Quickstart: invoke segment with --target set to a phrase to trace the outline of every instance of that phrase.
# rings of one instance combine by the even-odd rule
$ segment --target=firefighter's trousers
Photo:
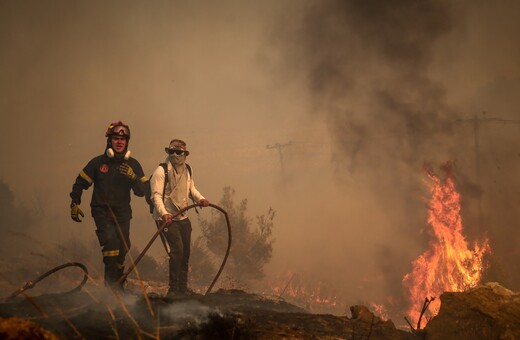
[[[124,266],[126,254],[130,248],[130,240],[129,236],[130,220],[126,221],[118,221],[118,224],[111,221],[106,222],[97,225],[96,233],[98,238],[99,243],[102,248],[103,260],[105,268],[104,275],[105,284],[116,289],[122,289],[123,282],[120,282],[117,287],[112,286],[124,275]]]

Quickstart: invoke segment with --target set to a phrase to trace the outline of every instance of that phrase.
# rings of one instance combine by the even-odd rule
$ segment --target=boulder
[[[446,292],[441,295],[441,306],[438,314],[426,325],[424,332],[426,340],[447,339],[467,340],[480,339],[499,339],[508,340],[520,339],[520,294],[511,291],[494,282],[485,284],[464,292]]]
[[[9,318],[0,318],[0,339],[10,340],[29,339],[56,340],[60,339],[51,332],[45,329],[36,323],[30,321],[15,317],[11,317]]]

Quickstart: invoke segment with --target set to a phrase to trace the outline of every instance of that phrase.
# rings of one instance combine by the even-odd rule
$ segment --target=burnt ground
[[[151,292],[145,295],[134,289],[132,293],[117,295],[104,288],[85,286],[80,292],[64,294],[47,294],[34,297],[24,296],[0,303],[0,339],[334,339],[371,340],[386,339],[395,340],[418,339],[433,340],[455,339],[460,340],[491,339],[520,340],[520,294],[509,290],[496,283],[487,283],[464,292],[447,292],[442,294],[440,312],[422,329],[413,333],[397,329],[392,322],[382,320],[363,306],[350,306],[351,317],[312,313],[279,299],[272,299],[238,290],[220,290],[211,294],[180,298],[168,298],[157,292]]]
[[[273,300],[238,290],[220,290],[214,293],[186,298],[171,299],[152,293],[145,296],[136,294],[115,295],[105,289],[94,290],[85,288],[81,292],[66,294],[44,295],[36,297],[18,297],[13,300],[0,304],[0,337],[9,338],[7,331],[14,331],[17,327],[27,330],[29,323],[34,331],[31,337],[20,335],[11,338],[29,338],[52,339],[35,335],[39,326],[59,338],[114,339],[324,339],[417,339],[412,333],[396,329],[391,321],[384,321],[375,316],[363,306],[351,306],[352,318],[321,314],[312,314],[298,307],[280,300]]]

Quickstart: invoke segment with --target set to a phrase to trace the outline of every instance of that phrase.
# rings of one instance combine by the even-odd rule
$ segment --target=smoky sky
[[[25,212],[38,211],[29,236],[38,242],[72,249],[71,236],[90,245],[95,231],[88,207],[91,191],[84,192],[82,207],[87,216],[81,225],[70,221],[69,194],[75,177],[91,158],[103,152],[107,124],[121,119],[131,127],[130,149],[148,176],[165,157],[163,148],[173,137],[186,140],[198,190],[214,203],[220,199],[224,185],[234,187],[238,200],[247,198],[251,218],[275,208],[273,257],[268,273],[293,272],[330,284],[346,300],[380,300],[402,294],[401,279],[410,269],[410,263],[427,248],[429,237],[426,206],[428,195],[422,168],[425,163],[437,171],[444,162],[454,160],[458,187],[462,193],[464,226],[470,241],[481,237],[484,230],[491,239],[500,268],[495,279],[504,281],[509,288],[518,289],[519,237],[517,202],[519,193],[519,131],[520,48],[515,39],[520,32],[519,5],[513,1],[488,2],[484,1],[283,1],[224,1],[219,3],[168,1],[48,1],[1,2],[0,7],[0,111],[3,117],[0,129],[0,176],[12,193],[12,204]],[[132,246],[141,249],[153,234],[153,226],[144,200],[133,197]],[[150,253],[161,255],[160,245],[154,245]],[[268,148],[279,143],[283,149]]]
[[[450,134],[454,114],[444,102],[444,86],[430,79],[428,72],[436,42],[444,35],[450,32],[455,24],[454,12],[447,3],[428,1],[395,1],[382,3],[375,1],[327,1],[311,6],[302,18],[301,25],[293,31],[300,39],[295,47],[301,57],[299,65],[308,72],[309,91],[316,101],[316,110],[327,114],[332,135],[353,171],[361,162],[371,167],[382,161],[402,161],[415,167],[426,155],[424,148],[431,150],[431,144]],[[447,145],[439,145],[444,149]]]
[[[469,4],[433,1],[387,1],[328,1],[310,4],[297,23],[287,29],[289,39],[281,42],[290,46],[288,68],[293,72],[304,71],[314,114],[326,117],[333,145],[332,163],[336,165],[337,175],[350,185],[364,183],[364,189],[374,193],[374,209],[386,210],[391,227],[399,237],[419,235],[422,204],[417,198],[424,194],[424,182],[417,180],[423,165],[439,168],[447,160],[455,160],[457,167],[459,188],[462,192],[469,235],[478,238],[489,232],[498,249],[510,254],[507,259],[515,262],[518,258],[510,244],[518,242],[519,235],[509,223],[491,219],[510,200],[509,195],[517,195],[518,181],[514,175],[518,162],[517,147],[518,102],[512,92],[518,93],[518,64],[514,66],[515,76],[508,72],[493,74],[502,65],[511,63],[518,54],[510,55],[511,48],[507,36],[518,32],[518,25],[500,23],[499,17],[513,19],[506,9],[515,4],[506,1],[491,7],[485,1]],[[376,249],[377,265],[387,277],[389,285],[396,284],[395,270],[401,271],[403,249],[408,243],[390,240]],[[452,72],[456,65],[465,68],[474,63],[476,68],[467,73],[467,83],[449,83],[462,75]],[[481,44],[490,46],[497,65],[477,58]],[[463,98],[455,86],[474,87],[473,97]],[[495,35],[499,42],[489,41],[474,42],[475,35],[484,32],[488,38]],[[489,138],[490,129],[501,127],[503,135]],[[485,74],[490,78],[481,84],[470,83],[478,76]],[[486,201],[498,189],[501,203]],[[501,181],[510,182],[512,191],[497,188]],[[445,54],[460,55],[462,59],[457,58],[441,61]],[[490,176],[498,168],[502,173]],[[507,214],[514,221],[513,213],[509,210]],[[508,162],[507,171],[502,162]]]

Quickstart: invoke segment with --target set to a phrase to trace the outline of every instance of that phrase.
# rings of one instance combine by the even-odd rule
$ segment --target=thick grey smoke
[[[313,4],[304,15],[300,27],[292,33],[299,36],[292,56],[308,73],[309,91],[315,102],[317,113],[327,115],[330,130],[339,153],[337,160],[343,160],[350,171],[371,169],[383,165],[393,167],[402,163],[414,167],[447,147],[442,141],[453,134],[452,128],[456,115],[444,102],[445,89],[443,85],[432,80],[428,73],[432,61],[435,44],[442,36],[450,32],[454,20],[451,8],[446,4],[434,1],[420,2],[403,0],[383,3],[375,1],[327,1]],[[452,136],[448,143],[454,142]]]

